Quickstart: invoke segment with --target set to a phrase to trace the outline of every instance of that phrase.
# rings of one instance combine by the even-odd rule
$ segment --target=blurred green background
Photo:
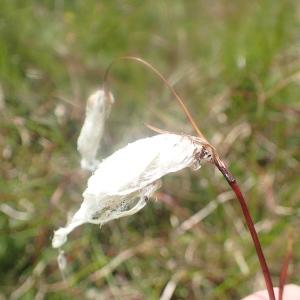
[[[79,207],[89,174],[80,169],[80,159],[76,149],[76,142],[84,117],[86,98],[101,85],[105,69],[114,58],[126,54],[140,56],[155,65],[168,79],[185,100],[201,129],[223,157],[238,180],[249,203],[276,286],[289,239],[294,240],[294,256],[290,266],[289,282],[300,284],[299,198],[300,190],[300,133],[300,47],[299,33],[300,3],[292,0],[236,1],[113,1],[81,0],[67,1],[1,0],[0,5],[0,196],[0,299],[238,299],[264,286],[257,258],[240,210],[225,181],[209,164],[196,172],[188,170],[165,177],[157,199],[136,215],[111,222],[101,228],[90,224],[82,226],[72,233],[64,249],[68,264],[63,275],[57,267],[57,250],[51,248],[52,231],[65,224],[69,215]],[[137,138],[152,135],[151,131],[144,126],[145,122],[173,132],[195,134],[167,89],[144,67],[131,62],[120,62],[112,69],[111,86],[116,99],[106,130],[100,157],[104,157]]]

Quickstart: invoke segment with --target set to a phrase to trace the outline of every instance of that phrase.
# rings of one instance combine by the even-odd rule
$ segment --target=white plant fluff
[[[96,158],[100,145],[103,134],[105,122],[110,112],[111,106],[114,100],[111,92],[108,98],[104,91],[105,90],[98,90],[89,97],[87,101],[85,118],[77,143],[77,148],[81,156],[81,168],[87,170],[94,171],[99,162]]]
[[[55,249],[61,246],[67,241],[67,235],[75,228],[84,223],[92,223],[101,225],[111,220],[131,215],[137,212],[145,206],[147,201],[160,186],[159,182],[160,178],[169,173],[176,172],[187,167],[198,167],[201,160],[207,161],[211,161],[213,156],[212,150],[206,146],[202,139],[196,137],[179,135],[169,133],[165,133],[138,140],[117,151],[100,163],[93,175],[89,178],[87,187],[83,194],[84,199],[79,210],[74,215],[67,226],[55,230],[52,245]]]

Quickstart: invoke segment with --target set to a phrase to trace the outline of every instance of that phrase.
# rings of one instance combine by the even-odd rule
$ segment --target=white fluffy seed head
[[[67,266],[67,260],[64,254],[64,251],[62,250],[61,249],[57,258],[57,261],[59,268],[61,272],[64,272]]]
[[[193,167],[199,165],[200,161],[211,161],[213,156],[212,150],[206,146],[204,142],[199,138],[166,133],[138,140],[117,151],[113,154],[101,162],[94,173],[88,181],[88,185],[83,194],[84,199],[79,210],[75,214],[68,225],[55,231],[54,237],[52,241],[53,248],[60,247],[67,239],[67,235],[76,227],[84,223],[88,223],[103,224],[111,220],[136,213],[146,205],[147,200],[159,187],[160,178],[169,173],[176,172],[187,167]]]
[[[95,169],[99,162],[96,158],[100,145],[103,134],[105,122],[110,112],[112,102],[114,101],[113,95],[111,93],[108,98],[104,91],[105,90],[98,90],[89,97],[86,106],[86,111],[85,118],[77,143],[77,148],[81,156],[81,168],[92,171]]]

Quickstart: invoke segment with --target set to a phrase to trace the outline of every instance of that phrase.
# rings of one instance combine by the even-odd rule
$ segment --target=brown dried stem
[[[114,64],[118,61],[123,60],[128,60],[135,61],[145,66],[154,72],[163,82],[169,89],[174,96],[180,106],[185,114],[188,120],[198,135],[200,137],[205,140],[206,140],[204,136],[198,127],[191,114],[189,111],[181,98],[172,86],[167,80],[156,68],[146,61],[140,58],[132,56],[125,56],[117,58],[116,59],[112,61],[106,70],[105,74],[104,75],[104,89],[108,96],[109,95],[108,91],[109,91],[108,77],[111,69]]]

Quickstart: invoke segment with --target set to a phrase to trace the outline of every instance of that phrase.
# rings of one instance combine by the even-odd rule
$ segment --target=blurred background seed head
[[[194,173],[187,170],[165,178],[156,202],[151,202],[137,215],[110,223],[99,230],[98,226],[88,225],[76,230],[65,250],[67,265],[64,271],[65,282],[57,265],[57,251],[51,248],[52,230],[64,224],[67,214],[75,210],[81,201],[88,174],[80,170],[80,159],[75,145],[83,121],[87,97],[101,85],[105,69],[114,58],[126,54],[137,55],[151,62],[164,74],[186,101],[201,129],[227,162],[238,179],[250,205],[275,282],[277,282],[286,248],[289,230],[299,228],[300,112],[300,73],[299,30],[300,4],[293,0],[233,1],[99,1],[95,0],[77,1],[27,1],[1,0],[0,5],[0,196],[0,297],[17,299],[172,299],[238,299],[263,285],[256,256],[238,205],[233,199],[224,180],[209,165]],[[152,134],[142,123],[146,122],[167,130],[191,134],[192,130],[171,95],[153,75],[142,66],[123,61],[113,68],[111,84],[116,100],[106,129],[103,146],[98,156],[102,158],[137,138]],[[300,284],[300,246],[298,238],[294,246],[294,258],[291,265],[290,282]]]

